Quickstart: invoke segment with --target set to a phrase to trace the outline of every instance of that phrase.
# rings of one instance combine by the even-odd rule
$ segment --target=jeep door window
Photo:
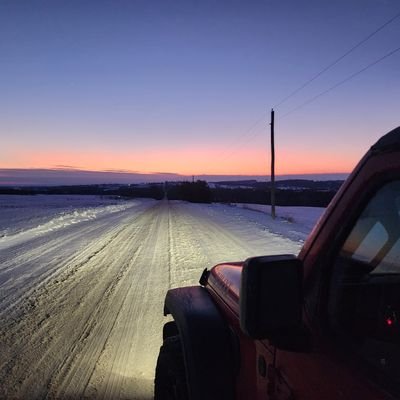
[[[350,231],[334,263],[330,288],[329,307],[329,320],[335,334],[351,344],[350,348],[360,357],[378,381],[385,382],[398,389],[400,385],[400,270],[400,181],[394,181],[380,188],[370,200]]]

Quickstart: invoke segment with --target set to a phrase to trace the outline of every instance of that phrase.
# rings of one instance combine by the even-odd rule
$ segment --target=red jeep
[[[165,301],[165,314],[171,314],[174,320],[165,324],[163,334],[164,341],[158,359],[155,382],[155,399],[227,400],[240,399],[325,399],[391,399],[400,397],[400,126],[381,138],[367,153],[343,185],[310,235],[298,256],[287,255],[250,258],[244,262],[220,264],[202,274],[199,286],[178,288],[168,291]]]

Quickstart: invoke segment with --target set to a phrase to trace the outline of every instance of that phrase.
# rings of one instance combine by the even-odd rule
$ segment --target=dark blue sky
[[[301,1],[297,0],[265,1],[2,1],[0,5],[0,133],[2,140],[0,151],[0,168],[50,168],[60,165],[99,170],[110,169],[191,174],[262,174],[268,167],[268,110],[282,99],[400,11],[400,3],[396,0]],[[325,96],[282,119],[283,115],[305,101],[400,46],[400,17],[384,29],[322,76],[276,109],[278,173],[348,172],[364,152],[378,137],[399,124],[400,94],[400,51]]]

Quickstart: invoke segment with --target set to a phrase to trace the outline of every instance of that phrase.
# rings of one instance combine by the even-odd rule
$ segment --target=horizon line
[[[204,180],[208,182],[248,180],[256,180],[261,181],[270,180],[270,175],[250,174],[194,174],[186,175],[177,173],[163,172],[127,172],[118,170],[112,171],[102,171],[62,168],[53,169],[39,168],[0,168],[0,186],[57,186],[122,184],[153,183],[169,181],[195,180]],[[281,180],[290,179],[329,180],[345,180],[350,173],[337,172],[333,173],[329,172],[325,173],[276,174],[276,178]]]

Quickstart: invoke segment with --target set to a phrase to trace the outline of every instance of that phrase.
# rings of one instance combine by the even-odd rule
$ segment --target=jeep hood
[[[207,288],[222,301],[239,317],[239,298],[242,269],[244,262],[235,262],[233,263],[229,263],[219,264],[212,268],[209,274],[207,284]]]

